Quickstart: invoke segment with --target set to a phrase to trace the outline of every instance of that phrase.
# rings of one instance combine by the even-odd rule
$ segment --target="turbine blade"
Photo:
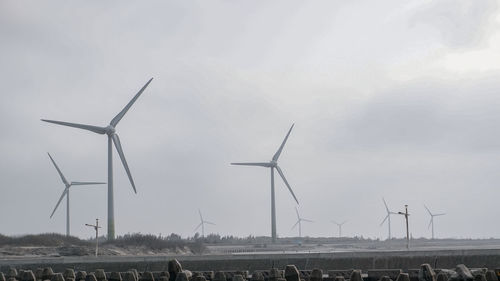
[[[381,223],[380,226],[382,226],[387,219],[388,219],[390,214],[388,214]]]
[[[50,153],[47,153],[51,161],[55,167],[61,178],[63,183],[66,185],[68,185],[68,182],[59,168],[51,156]]]
[[[203,222],[202,222],[199,224],[198,225],[193,231],[196,231],[197,230],[202,226]]]
[[[445,213],[442,213],[438,214],[433,215],[435,216],[442,216],[447,214]]]
[[[432,217],[429,223],[428,228],[428,230],[431,226],[433,221]]]
[[[116,126],[127,112],[130,108],[135,102],[147,87],[153,79],[152,77],[139,91],[121,111],[111,120],[110,125],[112,125],[113,127],[117,127]]]
[[[267,162],[249,162],[245,163],[231,163],[231,165],[235,165],[250,166],[257,166],[266,167],[270,167],[270,164]]]
[[[53,211],[50,216],[51,219],[53,215],[60,204],[62,200],[66,194],[68,190],[68,188],[65,188],[55,207]]]
[[[391,213],[386,202],[384,198],[383,197],[383,202],[385,206],[386,210],[388,214]]]
[[[286,179],[282,171],[279,166],[276,166],[276,168],[279,174],[285,183],[290,192],[297,203],[298,204],[299,204],[298,200],[295,195],[289,184]]]
[[[112,138],[116,148],[129,179],[135,193],[137,193],[134,181],[133,180],[131,173],[124,155],[119,137],[117,134],[113,134]]]
[[[300,220],[299,220],[292,226],[291,230],[292,230],[299,224]]]
[[[106,182],[71,182],[72,187],[74,185],[95,185],[106,184]]]
[[[337,225],[339,225],[337,222],[332,220],[331,222]]]
[[[100,134],[105,134],[106,132],[106,128],[102,127],[89,125],[74,123],[72,123],[60,121],[51,120],[41,119],[41,121],[52,123],[60,125],[72,127],[86,130],[94,132]]]
[[[204,221],[204,223],[212,225],[217,225],[215,223],[207,221]]]
[[[301,219],[302,221],[309,222],[313,223],[314,221],[306,219]]]
[[[341,223],[341,225],[343,225],[347,222],[349,222],[347,220]]]
[[[295,207],[296,214],[298,219],[300,220],[300,217],[297,207]]]
[[[434,216],[433,215],[426,205],[424,204],[425,209],[426,209],[430,216]]]
[[[277,151],[274,155],[272,159],[275,161],[277,161],[280,156],[280,155],[287,140],[294,126],[294,124],[293,123],[289,130],[285,138]]]
[[[204,222],[203,221],[202,215],[200,209],[198,209],[199,214],[200,218],[200,221]]]

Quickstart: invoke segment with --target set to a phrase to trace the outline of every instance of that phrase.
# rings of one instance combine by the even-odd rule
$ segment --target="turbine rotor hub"
[[[114,127],[110,125],[109,124],[106,128],[106,134],[110,136],[114,135],[116,131]]]
[[[276,167],[277,165],[277,161],[273,160],[271,161],[270,162],[270,167]]]

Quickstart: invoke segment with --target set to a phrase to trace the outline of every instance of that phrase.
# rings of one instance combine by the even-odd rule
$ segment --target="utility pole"
[[[86,226],[93,227],[95,229],[96,235],[96,246],[95,255],[97,258],[98,254],[98,229],[101,228],[98,223],[98,219],[96,219],[96,224],[94,225],[89,224],[85,224]]]
[[[405,205],[405,212],[398,212],[398,214],[403,215],[405,216],[406,224],[407,241],[407,250],[409,250],[410,244],[409,231],[409,227],[408,218],[410,214],[408,212],[408,205]]]

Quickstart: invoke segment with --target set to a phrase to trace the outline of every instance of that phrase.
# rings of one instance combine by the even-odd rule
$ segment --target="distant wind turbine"
[[[204,234],[204,225],[206,224],[215,225],[215,223],[210,222],[203,219],[202,215],[200,210],[198,209],[200,220],[200,224],[194,229],[195,233],[197,229],[198,230],[201,226],[202,232],[202,237],[206,236]]]
[[[338,235],[339,238],[342,237],[342,226],[348,221],[341,222],[343,223],[337,223],[336,221],[332,221],[332,223],[336,224],[338,227],[338,231],[339,235],[338,233],[339,237]]]
[[[58,173],[61,178],[62,182],[64,183],[65,187],[60,198],[57,203],[53,211],[50,216],[50,218],[52,218],[56,210],[65,196],[66,196],[67,205],[66,220],[66,235],[70,237],[70,194],[69,194],[71,185],[72,186],[81,185],[92,185],[105,184],[105,182],[80,182],[76,181],[68,182],[64,175],[63,174],[50,154],[48,152],[48,155],[50,159]]]
[[[293,123],[281,145],[277,151],[272,158],[272,160],[268,162],[262,162],[240,163],[231,163],[231,165],[257,166],[271,168],[271,215],[272,239],[273,243],[276,242],[277,235],[276,232],[276,220],[275,199],[274,176],[274,170],[276,169],[293,197],[298,205],[299,203],[293,191],[290,186],[277,162],[279,157],[288,138],[294,126]]]
[[[124,155],[120,140],[115,128],[124,116],[150,83],[153,78],[151,78],[139,91],[132,99],[111,121],[109,125],[105,127],[81,124],[58,121],[41,119],[43,121],[60,125],[72,127],[87,130],[102,135],[106,134],[108,137],[108,223],[107,236],[108,240],[114,240],[115,236],[114,204],[113,181],[112,147],[113,143],[119,155],[133,189],[136,194],[137,192],[131,173]]]
[[[301,238],[301,223],[302,221],[307,222],[312,222],[314,221],[310,220],[300,217],[300,215],[297,208],[295,206],[295,210],[297,215],[297,222],[293,225],[291,229],[293,230],[297,225],[299,226],[298,231],[299,229],[299,238]]]
[[[444,213],[440,213],[434,214],[430,211],[426,205],[424,205],[425,208],[431,217],[428,227],[429,229],[432,225],[432,239],[434,239],[435,238],[434,233],[434,217],[438,216],[442,216],[446,214]]]
[[[382,226],[387,219],[388,229],[388,238],[390,241],[391,237],[391,215],[396,214],[398,214],[397,213],[390,211],[386,202],[384,198],[382,198],[386,209],[387,214],[383,221],[381,222],[380,226]]]

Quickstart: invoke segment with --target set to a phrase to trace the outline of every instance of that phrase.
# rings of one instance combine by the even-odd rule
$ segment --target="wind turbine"
[[[55,162],[50,154],[48,152],[48,155],[50,159],[57,171],[60,176],[63,183],[64,183],[65,187],[60,198],[57,203],[53,211],[50,216],[50,218],[52,218],[56,210],[65,196],[66,196],[67,205],[66,220],[66,236],[70,236],[70,196],[69,192],[71,186],[82,185],[90,185],[105,184],[105,182],[80,182],[76,181],[68,182],[67,180]]]
[[[384,198],[383,197],[383,202],[385,206],[387,213],[386,217],[384,219],[381,223],[380,226],[382,226],[387,219],[388,225],[388,238],[390,241],[391,237],[391,220],[390,216],[393,214],[397,214],[397,213],[390,211],[386,202]]]
[[[295,210],[297,215],[297,221],[293,226],[291,229],[293,230],[298,224],[299,228],[299,238],[301,238],[301,223],[302,221],[307,222],[314,222],[312,221],[307,219],[301,218],[297,208],[295,206]]]
[[[432,226],[432,239],[434,239],[434,217],[438,216],[442,216],[446,214],[444,213],[433,214],[427,207],[427,206],[424,205],[425,208],[431,217],[428,227],[428,228]]]
[[[199,214],[200,218],[200,224],[193,230],[195,231],[201,227],[202,231],[202,237],[204,237],[204,225],[207,224],[214,225],[216,224],[208,221],[205,221],[202,216],[201,211],[198,209]]]
[[[339,238],[342,237],[342,226],[348,221],[345,221],[341,223],[337,223],[336,221],[332,221],[332,223],[336,224],[338,226],[339,230]]]
[[[123,109],[111,120],[109,125],[105,127],[81,124],[73,123],[52,120],[40,119],[43,121],[60,125],[72,127],[87,130],[102,135],[106,134],[108,138],[108,230],[107,238],[110,240],[114,240],[115,236],[114,209],[113,180],[112,148],[113,143],[119,155],[133,189],[136,194],[137,192],[131,173],[124,155],[120,140],[115,128],[123,117],[151,82],[153,78],[151,78],[139,91]]]
[[[274,170],[276,169],[293,197],[298,205],[299,203],[293,191],[290,186],[277,162],[279,158],[285,144],[294,126],[293,123],[281,145],[273,156],[271,161],[267,162],[261,162],[239,163],[231,163],[231,165],[256,166],[265,167],[271,169],[271,216],[272,236],[272,240],[274,244],[277,238],[276,231],[276,218],[275,199],[274,176]]]

